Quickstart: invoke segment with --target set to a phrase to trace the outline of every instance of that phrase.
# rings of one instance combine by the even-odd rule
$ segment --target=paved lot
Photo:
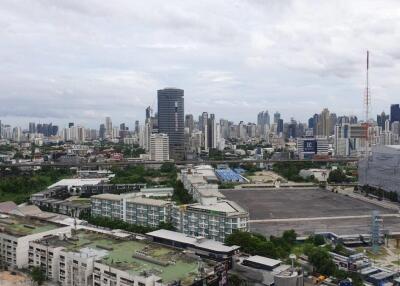
[[[378,210],[382,213],[393,213],[393,211],[375,205],[371,203],[366,202],[340,194],[333,193],[329,191],[318,189],[277,189],[255,190],[247,190],[240,189],[236,190],[222,190],[222,192],[229,200],[233,200],[250,212],[250,219],[257,219],[292,218],[323,217],[331,216],[362,215],[370,214],[372,210]]]
[[[354,198],[324,190],[316,189],[288,189],[256,190],[242,190],[222,190],[222,193],[229,199],[235,201],[250,212],[250,220],[268,220],[264,222],[253,222],[250,224],[251,230],[269,235],[278,235],[288,229],[295,229],[300,235],[306,235],[314,232],[327,231],[335,232],[338,234],[345,234],[370,233],[371,219],[365,217],[365,215],[370,215],[373,210],[378,210],[383,214],[397,213],[395,211],[388,209]],[[383,220],[384,228],[394,231],[400,231],[400,218],[396,217],[385,217]],[[290,221],[273,221],[273,219],[334,217],[344,217],[346,216],[355,216],[351,218]],[[364,216],[358,219],[356,216]]]
[[[363,218],[359,219],[354,218],[350,219],[313,221],[291,222],[279,222],[257,223],[250,223],[251,232],[252,231],[268,235],[280,235],[284,230],[293,229],[300,235],[308,235],[317,232],[325,232],[329,231],[340,235],[351,234],[366,234],[370,233],[371,225],[371,218]],[[383,220],[383,228],[390,231],[400,231],[400,219],[395,217],[385,217]]]

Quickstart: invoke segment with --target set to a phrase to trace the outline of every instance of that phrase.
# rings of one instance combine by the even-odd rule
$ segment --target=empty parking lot
[[[301,234],[305,234],[322,231],[332,231],[342,234],[369,233],[371,218],[365,217],[371,214],[373,210],[378,210],[383,214],[395,214],[395,211],[384,208],[368,202],[363,201],[343,195],[320,189],[292,189],[271,189],[245,190],[241,189],[235,190],[222,190],[222,193],[229,199],[235,201],[250,212],[250,220],[255,221],[251,223],[252,230],[263,233],[276,235],[287,229],[293,228]],[[387,229],[400,231],[399,217],[384,217],[384,225]],[[278,219],[292,219],[292,221],[281,221]],[[340,217],[335,219],[329,217]],[[305,220],[295,220],[300,218]]]

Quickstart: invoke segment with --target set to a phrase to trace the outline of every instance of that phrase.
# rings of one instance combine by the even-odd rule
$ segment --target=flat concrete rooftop
[[[4,232],[14,236],[19,237],[35,234],[56,229],[63,226],[57,224],[41,220],[31,218],[16,216],[6,216],[4,217],[0,217],[0,227]]]
[[[180,280],[183,285],[190,285],[198,274],[198,265],[196,260],[185,255],[182,251],[146,241],[138,240],[122,240],[116,239],[108,235],[79,229],[73,239],[64,240],[61,245],[57,241],[54,246],[63,246],[66,251],[77,252],[83,254],[98,254],[98,262],[114,268],[122,270],[135,275],[139,275],[143,273],[153,274],[162,278],[164,283]]]

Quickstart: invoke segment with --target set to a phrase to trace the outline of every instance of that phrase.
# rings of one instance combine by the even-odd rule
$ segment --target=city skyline
[[[166,5],[159,1],[147,1],[146,4],[123,1],[116,5],[99,1],[58,3],[44,1],[18,4],[11,2],[3,2],[0,17],[4,21],[0,56],[3,60],[0,90],[0,118],[16,126],[28,121],[60,123],[74,121],[94,128],[100,119],[110,115],[117,122],[133,122],[144,117],[143,111],[146,106],[156,107],[156,89],[174,85],[185,90],[186,114],[200,114],[204,111],[235,121],[253,121],[259,110],[279,111],[287,121],[292,117],[305,123],[311,113],[326,107],[341,114],[355,115],[362,119],[362,105],[365,77],[365,53],[368,48],[371,52],[371,67],[372,115],[388,110],[388,106],[395,101],[400,90],[395,75],[399,72],[397,46],[400,37],[396,31],[399,24],[396,1],[385,1],[386,4],[337,1],[330,2],[322,1],[310,3],[306,1],[271,1],[263,2],[237,1],[232,5],[221,2],[182,3]],[[210,4],[213,8],[214,13],[209,13]]]

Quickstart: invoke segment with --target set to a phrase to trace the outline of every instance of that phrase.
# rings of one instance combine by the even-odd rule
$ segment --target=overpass
[[[149,165],[161,165],[166,162],[147,161],[141,160],[122,160],[124,161],[101,162],[85,162],[75,163],[45,162],[32,162],[26,163],[4,164],[0,164],[0,169],[15,167],[17,168],[26,167],[49,167],[68,168],[72,167],[87,168],[110,167],[115,166],[125,167],[126,166]],[[233,160],[194,160],[172,161],[168,161],[179,165],[186,165],[190,164],[194,165],[207,164],[234,164],[255,163],[259,163],[268,164],[281,162],[282,163],[310,162],[317,163],[344,163],[357,162],[359,158],[333,158],[329,159],[323,159],[301,160],[277,160],[273,159],[257,160],[241,160],[237,159]]]

